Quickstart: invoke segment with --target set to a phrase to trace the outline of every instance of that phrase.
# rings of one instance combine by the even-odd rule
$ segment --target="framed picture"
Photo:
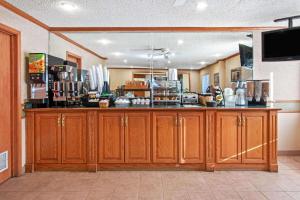
[[[235,70],[231,70],[231,82],[236,82],[241,80],[241,70],[237,69],[233,69]]]
[[[214,86],[219,86],[220,84],[220,82],[219,73],[215,73],[214,76]]]

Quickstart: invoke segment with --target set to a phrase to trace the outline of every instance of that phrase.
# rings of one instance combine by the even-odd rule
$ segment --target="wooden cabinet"
[[[103,113],[99,114],[99,143],[98,162],[101,163],[124,163],[124,113],[122,112],[105,112],[107,113]]]
[[[265,112],[243,112],[242,115],[242,157],[243,163],[266,163],[267,161],[267,113]]]
[[[178,112],[179,126],[179,162],[183,164],[184,163],[203,163],[204,161],[204,113],[202,112],[180,112],[179,114]]]
[[[86,136],[87,132],[86,117],[87,119],[86,113],[82,113],[78,112],[80,113],[63,113],[62,116],[62,163],[86,163]]]
[[[156,163],[177,163],[178,161],[178,144],[177,123],[178,123],[177,118],[177,113],[175,112],[154,112],[153,115],[153,162]]]
[[[148,112],[126,112],[125,115],[125,162],[128,163],[149,163],[151,162],[150,153],[150,113]]]
[[[35,116],[35,152],[35,162],[38,163],[52,163],[56,164],[61,163],[61,114],[57,113],[37,113]]]
[[[219,163],[241,163],[241,130],[240,125],[241,121],[241,113],[239,112],[217,112],[216,123],[216,162]]]
[[[232,111],[228,112],[218,112],[217,115],[216,140],[216,159],[217,163],[232,163],[230,164],[253,163],[258,164],[267,162],[267,113],[263,112],[235,112]]]

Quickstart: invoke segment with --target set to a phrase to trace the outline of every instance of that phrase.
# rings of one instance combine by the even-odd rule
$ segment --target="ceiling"
[[[164,32],[156,33],[144,33],[138,32],[134,33],[124,32],[91,32],[63,33],[73,40],[106,57],[108,57],[108,65],[111,67],[148,67],[152,66],[156,68],[174,67],[177,68],[198,69],[216,61],[236,53],[239,51],[238,44],[242,43],[252,47],[252,39],[246,36],[250,33],[242,32],[214,32],[184,33],[180,32],[174,33],[168,33]],[[99,41],[108,41],[111,43],[107,44],[99,43]],[[178,41],[182,41],[182,44],[178,44]],[[152,54],[154,62],[152,64]],[[205,64],[201,64],[201,62],[205,62]],[[50,39],[50,46],[51,44],[51,37]]]
[[[62,0],[6,0],[10,3],[50,26],[104,26],[106,27],[119,26],[188,26],[263,26],[286,25],[286,23],[276,23],[272,22],[274,19],[289,16],[300,14],[300,0],[186,0],[185,5],[174,7],[175,0],[66,0],[73,3],[79,8],[71,12],[64,11],[58,7],[58,3]],[[206,1],[208,5],[207,9],[200,11],[196,9],[198,1]]]
[[[184,5],[174,6],[175,0],[21,0],[5,0],[8,2],[51,27],[155,27],[216,27],[220,26],[224,27],[235,26],[280,26],[287,25],[287,22],[274,23],[273,19],[296,15],[300,13],[300,0],[179,0],[185,2]],[[251,39],[246,37],[247,33],[230,32],[214,33],[123,33],[109,33],[99,32],[87,33],[63,33],[68,37],[101,55],[109,58],[108,62],[109,66],[128,67],[133,66],[146,67],[150,66],[149,57],[152,51],[140,49],[157,48],[162,48],[169,51],[167,60],[162,56],[155,57],[155,67],[199,68],[203,67],[220,59],[238,52],[238,42],[246,43],[249,47],[252,43]],[[59,5],[62,1],[70,3],[77,7],[72,11],[65,11]],[[199,2],[205,2],[208,8],[198,11],[197,6]],[[102,45],[96,41],[102,39],[110,40],[112,44]],[[177,44],[178,39],[185,42],[181,45]],[[122,55],[116,56],[112,54],[119,51]],[[296,20],[294,25],[300,25],[300,20]],[[205,61],[206,64],[199,65],[200,61]],[[123,62],[127,59],[127,63]]]

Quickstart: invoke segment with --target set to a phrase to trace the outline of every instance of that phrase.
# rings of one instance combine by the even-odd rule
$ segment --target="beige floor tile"
[[[64,192],[63,191],[62,196],[60,200],[86,200],[87,196],[88,196],[89,192]]]
[[[36,196],[37,197],[33,199],[35,200],[61,200],[63,196],[63,193],[61,192],[41,192],[40,194]]]
[[[290,196],[294,199],[296,200],[300,200],[300,192],[287,192],[289,196]]]
[[[294,199],[285,192],[263,192],[264,195],[270,200],[292,200]]]
[[[261,192],[251,191],[242,191],[238,192],[242,199],[245,200],[267,200],[267,199]]]
[[[189,196],[187,192],[183,191],[164,191],[163,198],[165,200],[189,200]]]
[[[14,192],[16,191],[12,192],[7,192],[1,191],[0,194],[0,200],[34,200],[39,194],[39,192]]]
[[[210,192],[190,192],[192,193],[188,193],[189,197],[190,200],[216,200],[215,196]]]
[[[113,194],[113,192],[109,193],[104,192],[100,191],[90,191],[86,198],[86,200],[110,200]]]
[[[216,200],[241,200],[241,198],[237,192],[233,191],[213,191],[213,195],[215,196]]]

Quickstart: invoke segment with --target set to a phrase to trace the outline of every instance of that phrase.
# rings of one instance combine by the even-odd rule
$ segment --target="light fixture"
[[[131,70],[133,67],[134,66],[130,66]]]
[[[120,56],[124,54],[120,52],[119,52],[113,52],[112,54],[115,56]]]
[[[171,64],[171,61],[170,60],[166,61],[169,63],[167,64]]]
[[[111,43],[111,41],[107,39],[101,39],[97,41],[99,43],[103,45],[106,45]]]
[[[191,67],[190,66],[190,70],[193,70],[195,68]]]
[[[125,59],[122,61],[126,64],[128,61]]]
[[[171,53],[171,56],[175,56],[176,55],[173,51],[173,53]]]
[[[208,62],[202,61],[200,62],[199,63],[199,64],[204,65]]]
[[[178,46],[179,45],[181,45],[185,42],[184,41],[180,39],[180,40],[177,41]]]
[[[222,55],[220,53],[216,53],[215,55],[214,53],[214,57],[220,57]]]
[[[203,1],[201,1],[197,3],[197,10],[200,11],[204,11],[208,6],[207,2]]]
[[[78,9],[78,7],[75,3],[67,1],[60,1],[58,4],[58,6],[62,9],[66,11],[73,11]]]

